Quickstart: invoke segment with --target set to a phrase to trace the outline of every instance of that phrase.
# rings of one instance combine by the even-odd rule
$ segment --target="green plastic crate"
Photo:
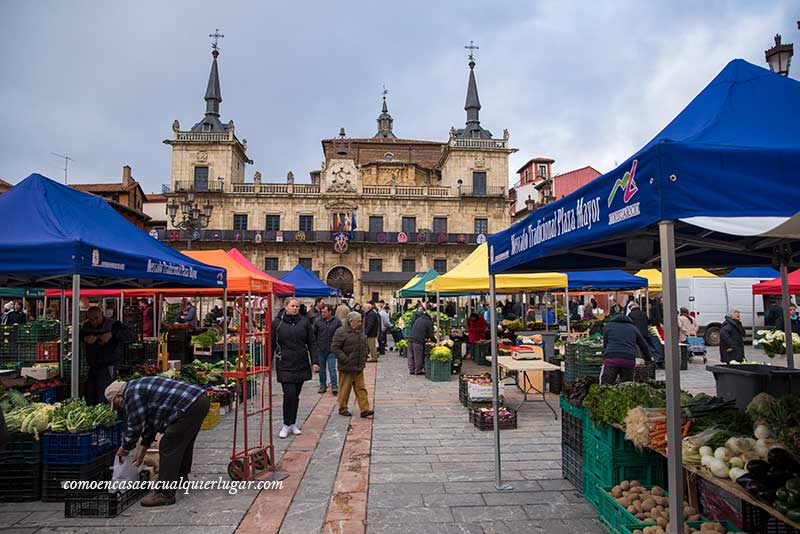
[[[601,519],[607,524],[611,532],[621,534],[621,528],[626,525],[635,525],[640,528],[648,525],[651,523],[643,523],[624,508],[620,506],[609,492],[611,488],[607,486],[598,487],[599,495],[599,511]]]
[[[615,452],[619,451],[624,452],[633,452],[637,450],[631,441],[625,439],[624,432],[614,427],[603,424],[596,425],[587,413],[587,418],[584,427],[584,436],[588,436],[607,447],[611,449]]]
[[[712,522],[721,523],[726,532],[745,532],[738,528],[733,524],[727,521],[706,520],[704,521],[693,521],[685,523],[692,528],[699,529],[703,523]],[[641,524],[622,525],[617,534],[632,534],[636,530],[640,530],[647,526],[655,525],[655,523],[639,523]]]
[[[588,472],[584,468],[583,479],[583,496],[595,510],[602,513],[601,506],[602,508],[602,493],[604,492],[603,485],[595,476]]]
[[[440,382],[449,381],[451,377],[451,361],[446,361],[446,362],[435,360],[426,360],[430,363],[425,368],[425,376],[432,381]]]
[[[655,485],[665,487],[666,476],[665,478],[666,464],[665,459],[659,455],[648,451],[640,452],[635,450],[627,451],[609,448],[592,437],[584,433],[583,450],[583,465],[584,471],[594,476],[605,486],[613,486],[625,480],[636,480],[645,486],[650,487]]]
[[[582,421],[586,426],[586,422],[589,421],[588,410],[574,406],[573,406],[565,396],[561,395],[560,398],[560,406],[563,411]]]

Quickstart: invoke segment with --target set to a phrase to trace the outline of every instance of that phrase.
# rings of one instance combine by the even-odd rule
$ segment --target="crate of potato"
[[[731,534],[744,532],[727,521],[688,521],[684,523],[684,534]],[[641,525],[626,525],[621,529],[620,534],[665,534],[667,530],[657,525],[639,526]]]
[[[668,493],[657,485],[649,489],[644,487],[637,481],[623,481],[618,485],[601,492],[600,505],[600,513],[601,519],[613,533],[623,533],[623,527],[630,525],[641,525],[642,529],[649,526],[660,528],[665,532],[669,517]],[[687,521],[698,521],[703,520],[697,511],[684,502],[684,516]],[[649,530],[647,534],[656,534]]]

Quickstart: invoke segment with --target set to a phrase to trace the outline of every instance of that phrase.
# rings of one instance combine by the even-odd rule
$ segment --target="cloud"
[[[223,5],[209,1],[110,3],[80,1],[67,4],[54,1],[5,5],[0,30],[15,47],[6,49],[0,92],[7,121],[0,135],[0,177],[15,182],[34,171],[60,178],[62,163],[49,152],[66,153],[73,157],[72,180],[83,182],[117,180],[126,163],[149,192],[170,181],[170,149],[161,142],[170,135],[173,118],[186,127],[202,118],[204,92],[210,66],[209,34],[218,26],[224,35],[220,60],[223,120],[234,119],[239,137],[248,138],[249,154],[255,161],[247,176],[259,169],[267,180],[283,179],[290,169],[302,181],[322,161],[321,139],[335,136],[341,126],[354,138],[374,135],[382,85],[386,82],[397,134],[404,138],[446,140],[450,126],[460,127],[465,121],[464,104],[467,76],[465,43],[472,39],[478,44],[476,73],[482,106],[481,123],[498,136],[508,127],[513,145],[521,150],[510,159],[512,171],[533,156],[556,158],[555,171],[563,172],[589,164],[606,172],[646,143],[731,59],[741,57],[761,66],[772,35],[780,31],[788,42],[796,41],[797,8],[787,0],[761,6],[748,1],[640,2],[625,0],[606,3],[576,1],[408,2],[402,5],[368,1],[271,3],[251,1]]]

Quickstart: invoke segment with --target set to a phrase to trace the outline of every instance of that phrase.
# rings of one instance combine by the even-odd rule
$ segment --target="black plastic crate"
[[[574,485],[576,490],[579,494],[583,494],[584,481],[583,478],[583,464],[582,453],[577,451],[566,445],[562,444],[562,474],[564,479],[568,480]]]
[[[0,448],[0,472],[4,469],[6,465],[27,464],[39,464],[41,461],[41,450],[40,441],[36,440],[33,435],[29,434],[15,432],[11,434],[9,442],[5,448]]]
[[[91,517],[112,518],[117,516],[148,493],[146,486],[142,488],[128,490],[124,492],[111,493],[107,490],[79,491],[70,490],[65,495],[65,518],[80,517]],[[148,473],[144,470],[141,475],[141,480],[146,482]]]
[[[634,367],[634,382],[641,382],[654,381],[656,378],[656,367],[655,363],[651,363],[639,364]]]
[[[562,411],[562,446],[569,447],[580,454],[583,454],[583,421],[579,418],[565,411]]]
[[[548,386],[550,393],[560,395],[563,389],[563,373],[559,370],[555,371],[550,371],[546,373],[547,380]]]
[[[0,465],[0,502],[27,502],[40,500],[41,496],[41,487],[40,464],[18,463],[16,464],[4,464]]]
[[[742,529],[749,534],[800,534],[800,530],[794,528],[780,521],[761,508],[742,500]]]
[[[470,410],[469,417],[474,426],[480,430],[494,430],[494,416],[493,412],[488,412],[489,416],[484,415],[484,413],[481,408],[474,408]],[[501,422],[499,426],[500,430],[508,430],[517,428],[517,411],[511,408],[503,408],[511,413],[510,421]]]
[[[112,467],[116,448],[98,457],[92,462],[85,464],[43,464],[42,469],[42,485],[41,500],[45,502],[59,502],[64,501],[67,490],[62,487],[62,482],[84,480],[89,481],[110,480]]]

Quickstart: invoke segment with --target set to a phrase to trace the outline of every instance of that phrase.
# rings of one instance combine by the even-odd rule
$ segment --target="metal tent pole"
[[[59,313],[60,323],[59,328],[60,332],[59,336],[60,342],[60,359],[59,357],[60,365],[59,374],[63,379],[64,373],[65,339],[65,332],[66,330],[65,325],[67,316],[65,306],[66,299],[65,295],[65,291],[63,287],[60,288],[60,300]]]
[[[567,326],[567,341],[571,341],[571,319],[570,315],[571,315],[569,303],[569,297],[568,286],[565,290],[565,308],[567,320],[566,322]]]
[[[662,282],[662,296],[664,300],[663,325],[664,329],[665,371],[667,387],[667,400],[668,486],[670,490],[669,497],[669,534],[680,534],[684,523],[683,510],[683,475],[681,441],[680,359],[680,354],[678,344],[679,336],[677,320],[677,298],[675,262],[674,222],[662,220],[659,224]]]
[[[153,313],[153,323],[154,327],[153,332],[155,338],[159,340],[160,334],[160,315],[158,305],[157,293],[156,295],[154,292],[153,297],[152,305]]]
[[[492,359],[492,397],[494,421],[495,466],[496,483],[495,486],[497,490],[510,490],[513,486],[502,483],[501,471],[500,435],[499,422],[499,382],[497,344],[497,326],[496,305],[495,276],[490,274],[489,278],[490,320],[491,342],[490,348]]]
[[[755,295],[753,294],[751,288],[751,307],[752,329],[752,344],[755,345],[756,323]]]
[[[72,351],[71,374],[71,398],[75,399],[79,398],[80,372],[80,360],[81,360],[79,323],[80,313],[80,275],[74,274],[72,278],[72,332],[71,341]]]
[[[441,332],[440,321],[441,310],[440,301],[440,293],[437,289],[436,294],[436,298],[437,320],[437,329],[440,333]]]
[[[224,368],[224,372],[228,372],[228,326],[227,305],[228,301],[227,296],[227,287],[223,287],[223,350]]]
[[[785,335],[785,339],[787,362],[787,368],[794,368],[794,357],[792,337],[792,329],[790,313],[790,298],[788,282],[788,262],[785,255],[782,255],[780,267],[782,304],[783,324]]]

